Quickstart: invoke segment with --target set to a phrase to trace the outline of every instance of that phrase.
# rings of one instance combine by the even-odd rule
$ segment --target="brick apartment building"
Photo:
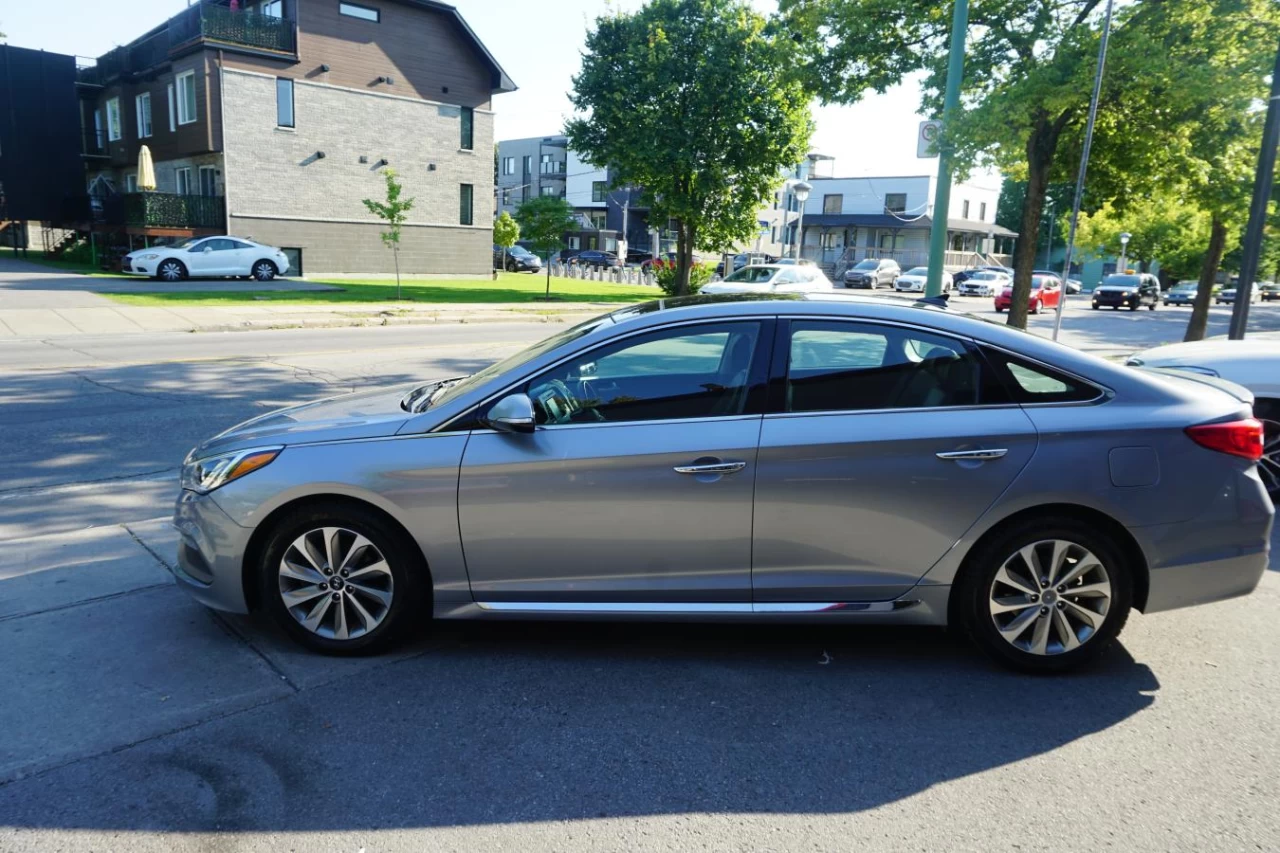
[[[117,228],[143,238],[228,233],[283,247],[303,272],[391,272],[393,260],[379,238],[382,228],[361,201],[384,196],[383,169],[393,168],[416,203],[402,236],[400,268],[409,273],[488,274],[491,262],[493,177],[493,95],[514,90],[514,84],[453,7],[434,0],[203,0],[79,72],[89,194],[86,217],[97,230]],[[156,192],[137,192],[138,152],[146,143],[155,161]]]

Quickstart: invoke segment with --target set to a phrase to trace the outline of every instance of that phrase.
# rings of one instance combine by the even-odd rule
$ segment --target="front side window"
[[[474,186],[470,184],[462,184],[460,187],[460,213],[459,224],[464,225],[473,225],[473,204]]]
[[[341,15],[356,18],[375,23],[380,21],[380,11],[377,9],[352,3],[339,2],[339,11]]]
[[[460,148],[464,150],[473,150],[474,144],[474,110],[470,107],[461,107],[460,134]]]
[[[906,193],[890,193],[885,195],[885,212],[889,214],[903,214],[906,210]]]
[[[277,107],[277,127],[295,128],[294,89],[294,81],[289,78],[277,78],[276,85]]]
[[[147,138],[152,136],[152,120],[151,97],[150,93],[143,93],[136,96],[135,104],[138,138]]]
[[[785,412],[857,411],[949,407],[1004,402],[991,379],[984,376],[978,354],[959,341],[926,332],[852,322],[806,320],[792,322],[786,385]]]
[[[196,105],[196,94],[195,71],[189,71],[179,75],[176,79],[177,113],[179,126],[193,123],[197,120]]]
[[[112,98],[106,102],[107,128],[109,141],[119,141],[122,137],[122,128],[119,98]]]
[[[606,201],[607,186],[607,182],[603,181],[594,181],[592,184],[592,201],[597,203]]]
[[[759,322],[739,322],[680,327],[644,334],[586,353],[552,369],[531,381],[527,387],[539,423],[547,425],[685,419],[740,415],[745,412],[752,365],[760,338]]]

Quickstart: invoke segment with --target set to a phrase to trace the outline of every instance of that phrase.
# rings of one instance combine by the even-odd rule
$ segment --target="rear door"
[[[1038,442],[1034,428],[1022,409],[1011,402],[977,350],[965,341],[910,327],[841,320],[797,318],[780,326],[774,357],[769,408],[763,422],[757,468],[752,577],[755,601],[825,603],[890,600],[906,593],[1008,487],[1030,459]]]

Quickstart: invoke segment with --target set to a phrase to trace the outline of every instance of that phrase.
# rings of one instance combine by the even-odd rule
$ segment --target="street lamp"
[[[797,201],[799,208],[799,215],[794,259],[799,260],[801,247],[803,240],[803,228],[804,206],[808,199],[812,188],[810,184],[802,180],[796,182],[792,188],[793,194]]]
[[[1121,250],[1119,268],[1117,272],[1121,274],[1125,273],[1127,269],[1127,246],[1132,236],[1129,232],[1122,232],[1119,236],[1121,244]]]

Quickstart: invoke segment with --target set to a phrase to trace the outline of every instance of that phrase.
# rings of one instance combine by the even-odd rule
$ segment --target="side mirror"
[[[203,253],[211,253],[213,250],[212,246],[206,245],[202,250]]]
[[[515,433],[533,433],[536,428],[535,414],[532,401],[526,394],[518,393],[503,398],[490,409],[485,421],[490,427],[500,432]]]

